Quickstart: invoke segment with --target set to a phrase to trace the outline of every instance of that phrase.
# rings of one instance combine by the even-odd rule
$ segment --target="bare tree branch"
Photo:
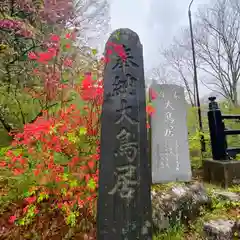
[[[185,44],[181,43],[179,40],[175,39],[174,41],[175,45],[174,43],[169,49],[165,50],[162,54],[167,62],[179,76],[181,80],[182,81],[186,91],[188,99],[192,106],[196,105],[195,104],[195,93],[194,88],[190,86],[193,85],[189,78],[193,79],[193,67],[190,56],[191,56],[189,51],[190,50],[185,47]],[[186,35],[184,37],[186,41]]]
[[[238,99],[237,88],[240,75],[240,2],[237,0],[215,0],[215,4],[211,5],[204,9],[199,11],[198,16],[198,21],[195,28],[195,40],[197,51],[197,55],[201,62],[201,69],[214,78],[215,80],[208,84],[214,85],[221,93],[224,96],[231,101],[234,105],[238,105]]]

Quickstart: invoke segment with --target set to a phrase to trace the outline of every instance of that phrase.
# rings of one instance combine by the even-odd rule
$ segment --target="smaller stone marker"
[[[150,123],[151,125],[151,144],[152,178],[152,183],[163,183],[175,181],[191,181],[191,169],[189,152],[187,122],[187,107],[184,94],[184,88],[180,86],[172,84],[157,84],[155,81],[151,86],[152,91],[156,93],[157,97],[151,101],[156,112],[152,115]]]
[[[110,53],[110,61],[106,64],[104,72],[104,99],[102,111],[101,126],[101,143],[99,177],[99,186],[97,210],[97,240],[152,240],[152,233],[151,188],[151,170],[147,152],[146,106],[143,61],[143,50],[138,35],[129,29],[121,29],[112,33],[106,45],[105,52]],[[115,51],[122,44],[126,54],[126,58],[124,62]]]

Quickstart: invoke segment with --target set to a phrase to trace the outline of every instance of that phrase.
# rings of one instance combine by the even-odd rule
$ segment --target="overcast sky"
[[[171,42],[174,36],[177,36],[181,28],[181,27],[188,26],[188,6],[191,0],[113,0],[111,7],[111,26],[112,30],[119,28],[130,28],[138,34],[143,45],[144,53],[144,59],[145,71],[158,65],[159,59],[157,52],[158,49],[167,47]],[[211,0],[194,0],[192,6],[193,22],[194,20],[194,13],[198,7],[209,2]],[[201,95],[206,93],[204,89],[200,89],[203,91]]]

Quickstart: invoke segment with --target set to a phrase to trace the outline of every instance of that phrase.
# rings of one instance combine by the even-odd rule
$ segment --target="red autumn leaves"
[[[61,39],[60,36],[53,34],[52,34],[50,38],[51,43],[46,52],[36,52],[38,53],[33,52],[29,52],[28,54],[28,58],[31,60],[36,60],[38,63],[47,64],[55,57],[56,57],[59,52],[60,43]],[[68,33],[65,35],[65,39],[72,40],[76,39],[75,38],[75,34],[73,33]],[[64,65],[68,66],[72,64],[69,64],[72,62],[71,59],[67,58],[64,59],[64,60],[66,64]],[[70,43],[66,43],[65,46],[66,48],[70,48],[71,47]]]
[[[95,205],[98,174],[97,166],[99,158],[99,150],[97,146],[99,143],[99,119],[101,108],[103,92],[102,82],[96,79],[90,74],[86,74],[79,87],[71,86],[68,82],[64,84],[69,91],[78,89],[78,92],[84,104],[82,113],[75,105],[66,106],[59,110],[52,115],[45,111],[42,116],[36,119],[33,123],[24,125],[23,132],[15,134],[15,139],[12,143],[13,147],[19,147],[24,149],[28,152],[28,157],[23,157],[23,155],[9,151],[6,156],[7,161],[0,162],[2,167],[7,167],[12,170],[13,175],[18,176],[27,173],[31,170],[39,186],[40,193],[46,189],[52,197],[54,202],[53,207],[58,206],[64,206],[67,215],[70,213],[72,208],[76,206],[86,208],[90,213]],[[43,90],[49,95],[49,89],[63,86],[59,80],[60,72],[53,72],[54,68],[54,61],[52,61],[56,56],[61,54],[61,37],[52,34],[50,47],[44,52],[32,52],[28,54],[29,60],[37,62],[39,69],[44,69],[45,71],[35,69],[35,74],[39,74],[44,81],[44,86]],[[28,205],[23,209],[22,214],[26,214],[30,206],[35,205],[39,195],[36,193],[24,200]],[[56,153],[68,159],[67,163],[63,164],[56,161]],[[64,66],[68,67],[72,67],[72,60],[65,58],[63,62]],[[48,188],[48,183],[54,183],[59,185],[56,189]],[[70,134],[81,139],[80,143],[70,139]],[[10,217],[9,221],[13,223],[20,217],[15,215]],[[71,34],[66,34],[65,39],[70,40],[74,36]],[[52,94],[47,100],[50,101],[55,99],[56,95]],[[66,189],[67,193],[63,197],[62,189]],[[32,160],[34,160],[34,164],[30,169],[29,167]],[[68,48],[71,47],[70,42],[64,47]],[[65,177],[66,169],[70,179]],[[35,214],[39,211],[35,209]]]
[[[156,111],[156,110],[151,103],[148,103],[146,107],[146,111],[149,116],[152,116]],[[149,90],[150,100],[153,100],[157,98],[157,94],[154,90],[150,88]],[[150,128],[150,125],[148,121],[147,122],[147,128]]]
[[[85,74],[85,78],[82,81],[80,94],[83,100],[86,101],[92,100],[94,99],[96,100],[98,105],[100,105],[102,104],[103,96],[103,85],[102,81],[98,80],[99,81],[94,80],[90,72],[89,74]]]
[[[101,80],[97,79],[90,73],[85,75],[80,85],[75,85],[71,88],[68,83],[64,84],[60,83],[60,72],[52,72],[54,64],[52,60],[61,53],[61,38],[57,35],[52,35],[50,39],[52,43],[45,52],[32,52],[28,54],[29,59],[41,65],[45,65],[45,72],[35,69],[35,74],[40,74],[44,81],[44,90],[47,94],[49,100],[54,100],[56,97],[56,89],[65,86],[69,89],[78,92],[84,104],[82,112],[74,105],[62,108],[53,115],[49,115],[47,111],[33,123],[25,125],[23,132],[16,135],[12,145],[15,147],[21,147],[27,151],[29,157],[25,157],[21,154],[17,154],[9,151],[6,156],[9,163],[1,162],[0,166],[7,167],[12,170],[14,176],[19,176],[31,170],[37,181],[39,186],[39,192],[47,191],[53,198],[53,205],[65,209],[67,214],[77,205],[80,208],[85,207],[90,214],[95,206],[96,192],[99,173],[97,167],[99,159],[100,119],[102,100],[103,102],[103,84]],[[112,43],[108,43],[106,54],[104,61],[108,63],[110,59],[110,55],[114,52],[125,62],[127,56],[122,45]],[[23,210],[23,216],[28,211],[29,207],[36,204],[39,195],[36,193],[24,199],[27,205]],[[64,165],[56,161],[56,153],[69,159]],[[65,67],[72,68],[72,60],[66,57],[63,62]],[[146,110],[150,116],[156,111],[151,105],[147,105]],[[69,134],[80,138],[82,142],[75,142],[69,139]],[[74,39],[74,35],[67,33],[64,38],[69,40]],[[57,184],[56,189],[48,188],[48,183],[53,183]],[[10,217],[9,221],[13,223],[18,219],[15,215]],[[151,90],[151,99],[157,98],[155,93]],[[34,159],[34,164],[30,170],[30,159]],[[66,168],[70,179],[66,178],[65,174]],[[72,45],[68,43],[64,46],[69,49]],[[63,197],[62,189],[66,189],[66,193]],[[80,135],[81,129],[84,129],[84,134]],[[90,186],[93,181],[95,187]],[[35,209],[35,214],[39,211]]]
[[[127,57],[126,53],[124,49],[123,45],[114,43],[112,42],[108,42],[107,45],[105,55],[106,56],[101,59],[106,63],[109,63],[110,59],[110,57],[113,53],[114,52],[120,57],[123,62],[126,61]]]

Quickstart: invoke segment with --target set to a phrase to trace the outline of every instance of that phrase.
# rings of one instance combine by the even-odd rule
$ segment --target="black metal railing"
[[[236,157],[236,154],[240,153],[240,147],[236,148],[229,148],[227,144],[227,136],[230,135],[240,135],[240,130],[235,130],[227,129],[225,128],[224,119],[240,119],[240,115],[223,115],[220,110],[216,101],[216,97],[210,97],[209,99],[210,103],[209,104],[208,119],[212,151],[212,156],[214,160],[228,160]]]

